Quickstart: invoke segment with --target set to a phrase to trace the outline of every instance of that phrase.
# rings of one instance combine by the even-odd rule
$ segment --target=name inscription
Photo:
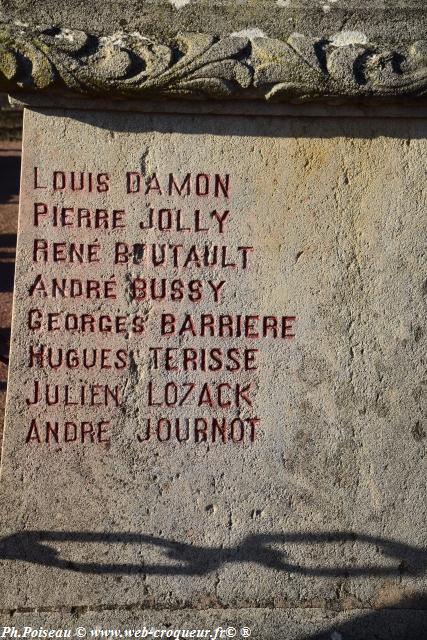
[[[256,279],[257,247],[245,242],[233,243],[230,225],[243,229],[246,221],[233,212],[233,177],[227,173],[190,172],[180,175],[169,172],[145,174],[130,170],[117,177],[110,171],[47,170],[42,167],[33,167],[33,200],[30,215],[32,233],[25,246],[32,263],[27,289],[29,304],[26,320],[28,339],[26,366],[35,373],[31,385],[23,390],[28,418],[24,438],[28,446],[81,445],[110,446],[119,433],[118,416],[137,406],[137,424],[132,437],[135,447],[153,443],[255,444],[264,426],[257,399],[265,340],[285,345],[296,336],[297,317],[293,310],[284,309],[281,315],[229,310],[245,278]],[[120,206],[106,206],[106,198],[122,199]]]

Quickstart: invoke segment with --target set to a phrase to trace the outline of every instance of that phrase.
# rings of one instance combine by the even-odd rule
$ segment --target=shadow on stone
[[[212,573],[227,563],[248,563],[257,564],[272,570],[318,577],[384,577],[425,574],[427,564],[427,550],[390,539],[350,532],[292,533],[260,534],[246,537],[240,544],[229,548],[203,547],[138,533],[28,531],[14,534],[0,540],[0,559],[21,561],[86,574],[126,574],[200,576]],[[427,637],[427,599],[422,593],[416,593],[410,597],[393,603],[390,608],[356,611],[351,619],[342,620],[341,612],[337,612],[334,623],[325,630],[308,636],[304,636],[304,640],[421,640]],[[386,561],[374,566],[365,565],[347,566],[303,566],[289,561],[287,551],[278,545],[299,544],[307,545],[352,544],[357,543],[372,546]],[[54,547],[55,543],[126,545],[147,545],[164,551],[169,564],[131,564],[88,562],[76,562],[62,557]],[[286,629],[277,629],[278,633],[285,633]]]
[[[109,132],[148,133],[155,131],[161,134],[211,134],[224,137],[224,148],[228,145],[233,137],[242,136],[269,138],[320,138],[324,139],[350,136],[356,139],[374,139],[380,136],[390,136],[403,139],[425,139],[427,135],[427,125],[425,120],[394,119],[379,117],[312,117],[285,118],[278,116],[263,114],[259,116],[235,114],[220,115],[216,114],[201,114],[179,113],[174,120],[172,132],[170,114],[164,113],[132,113],[132,117],[125,111],[112,113],[105,111],[72,110],[67,112],[67,117],[77,121]],[[48,109],[40,109],[40,111],[54,117],[55,112]],[[128,170],[136,170],[130,166]],[[254,126],[247,126],[250,122]],[[78,153],[78,149],[73,150]]]
[[[351,532],[263,534],[248,536],[236,547],[204,547],[138,533],[124,533],[39,531],[23,531],[4,538],[0,540],[0,559],[20,560],[26,562],[89,574],[129,574],[198,576],[208,574],[228,563],[254,563],[273,570],[310,576],[335,577],[423,575],[427,565],[427,550],[389,539],[357,534]],[[375,566],[364,564],[354,566],[302,566],[288,559],[288,551],[277,546],[297,543],[306,545],[358,543],[374,546],[386,561]],[[131,564],[88,562],[76,562],[70,559],[61,558],[57,550],[49,545],[66,542],[73,543],[120,545],[147,545],[164,551],[166,558],[171,560],[171,564]]]
[[[424,594],[420,593],[412,597],[403,599],[394,604],[395,608],[379,609],[366,613],[356,614],[353,618],[342,623],[338,623],[321,632],[304,636],[303,640],[422,640],[427,637],[427,598]]]

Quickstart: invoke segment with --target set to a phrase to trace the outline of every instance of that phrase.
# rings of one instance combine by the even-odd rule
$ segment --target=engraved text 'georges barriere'
[[[295,337],[296,318],[293,314],[269,315],[227,312],[227,303],[240,278],[250,275],[258,252],[249,244],[229,244],[228,227],[233,220],[233,179],[229,174],[197,172],[184,174],[127,172],[119,179],[106,172],[55,171],[46,175],[42,167],[33,167],[33,208],[24,215],[30,215],[33,234],[25,250],[30,251],[34,268],[27,291],[32,303],[27,316],[28,342],[27,364],[34,372],[33,388],[25,390],[29,418],[25,438],[28,445],[71,444],[109,444],[115,437],[114,413],[126,407],[125,389],[130,380],[138,386],[144,414],[139,416],[133,442],[140,445],[149,442],[254,443],[263,424],[255,409],[257,375],[261,362],[263,340],[285,344]],[[98,208],[96,202],[114,190],[120,191],[123,202],[122,208]],[[137,362],[149,367],[149,376],[140,381],[132,379]],[[67,383],[58,384],[48,378],[57,372],[67,370]],[[99,419],[67,417],[86,410],[99,415]],[[66,346],[73,336],[94,337],[92,341]],[[87,206],[73,206],[73,194],[87,198]],[[115,336],[114,346],[96,340],[96,336]],[[109,277],[90,277],[94,264]],[[126,203],[133,204],[139,198],[137,212],[127,210]],[[30,415],[34,408],[45,417],[41,420]],[[200,204],[193,209],[186,203],[188,198]],[[62,409],[65,420],[54,415]],[[87,236],[95,231],[96,240]]]

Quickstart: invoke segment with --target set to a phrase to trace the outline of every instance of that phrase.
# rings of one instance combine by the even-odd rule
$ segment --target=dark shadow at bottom
[[[397,608],[389,609],[381,609],[355,616],[345,622],[332,625],[324,631],[306,636],[302,640],[427,640],[427,596],[421,593],[409,598],[403,599],[394,605]],[[285,628],[280,633],[285,634]]]
[[[205,547],[144,534],[123,532],[45,531],[22,531],[0,539],[0,559],[20,561],[77,573],[111,575],[206,576],[229,563],[250,563],[272,571],[272,581],[276,572],[283,572],[311,577],[340,578],[382,577],[386,578],[419,577],[425,574],[427,563],[426,549],[390,539],[344,531],[309,533],[278,533],[249,535],[234,547]],[[427,597],[420,593],[392,604],[392,608],[374,610],[353,615],[351,619],[333,624],[325,631],[306,636],[304,640],[427,640]],[[311,547],[337,545],[341,556],[345,559],[344,549],[346,544],[350,545],[352,561],[338,565],[309,563],[303,564],[292,559],[293,545]],[[136,563],[98,562],[96,556],[96,546],[90,553],[90,561],[80,561],[75,558],[73,542],[79,547],[83,542],[87,558],[91,545],[106,544],[111,547],[111,556],[120,557],[124,544],[148,547],[147,557]],[[359,562],[354,557],[356,544],[367,546],[375,552],[378,562],[371,564]],[[58,543],[62,547],[65,542],[68,557],[61,557],[61,552],[55,547]],[[287,640],[286,629],[277,630],[277,638]],[[150,562],[153,552],[161,554],[157,562]],[[302,557],[313,557],[309,552]]]

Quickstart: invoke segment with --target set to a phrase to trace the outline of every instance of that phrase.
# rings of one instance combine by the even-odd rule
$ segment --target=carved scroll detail
[[[50,27],[36,28],[18,24],[2,23],[0,27],[0,90],[12,92],[16,91],[61,93],[65,91],[96,96],[137,98],[155,96],[206,98],[244,97],[296,101],[329,98],[424,96],[427,91],[427,40],[419,41],[401,51],[388,50],[371,44],[355,42],[337,45],[333,39],[323,38],[316,39],[295,34],[285,41],[267,38],[225,37],[219,38],[208,34],[194,33],[180,34],[172,44],[159,44],[139,33],[118,33],[104,38],[80,31]]]

